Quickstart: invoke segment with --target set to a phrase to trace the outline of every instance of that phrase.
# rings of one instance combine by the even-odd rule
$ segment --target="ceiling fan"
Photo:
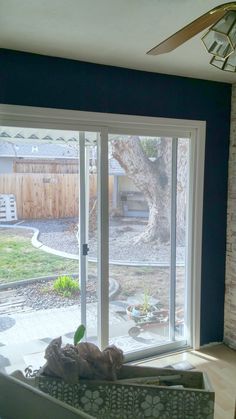
[[[213,56],[210,62],[212,65],[222,70],[227,71],[236,72],[236,2],[229,2],[215,7],[175,33],[147,52],[148,55],[157,55],[170,52],[178,47],[208,27],[211,26],[209,30],[203,35],[202,40],[208,52]]]

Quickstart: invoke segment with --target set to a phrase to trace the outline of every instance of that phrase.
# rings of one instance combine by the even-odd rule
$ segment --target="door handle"
[[[88,244],[83,244],[83,249],[82,247],[83,251],[82,249],[82,254],[85,256],[88,254],[89,250]]]

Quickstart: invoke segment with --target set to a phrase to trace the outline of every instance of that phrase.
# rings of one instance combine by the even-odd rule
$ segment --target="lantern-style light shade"
[[[223,60],[222,58],[217,57],[213,57],[211,61],[210,60],[210,64],[224,71],[235,72],[236,72],[236,52],[232,53],[227,59]]]
[[[229,11],[228,13],[209,29],[207,33],[201,38],[208,52],[218,57],[225,59],[233,53],[235,49],[236,43],[236,11]]]

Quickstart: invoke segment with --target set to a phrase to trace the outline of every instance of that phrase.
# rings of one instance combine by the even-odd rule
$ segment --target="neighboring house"
[[[25,130],[13,128],[0,127],[0,174],[21,173],[78,173],[79,167],[78,133],[70,133],[53,130],[47,131],[43,130]],[[112,207],[114,214],[129,216],[148,216],[148,207],[143,197],[131,180],[126,176],[124,171],[116,159],[109,157],[109,176],[113,176]],[[93,159],[96,159],[96,148],[90,147],[90,165],[94,164]],[[91,144],[94,138],[90,138]]]

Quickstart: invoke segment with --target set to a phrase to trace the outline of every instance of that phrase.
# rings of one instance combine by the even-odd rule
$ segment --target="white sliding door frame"
[[[205,145],[205,131],[206,125],[205,121],[182,120],[163,118],[148,117],[108,114],[65,110],[11,105],[0,105],[0,126],[53,129],[70,131],[87,131],[100,133],[100,140],[98,146],[98,182],[99,186],[98,213],[99,239],[101,243],[98,250],[98,269],[99,297],[102,301],[98,314],[98,328],[100,336],[99,342],[102,348],[108,344],[108,322],[109,318],[108,311],[109,307],[108,290],[109,281],[108,276],[108,163],[107,159],[108,145],[108,133],[153,136],[163,136],[175,138],[190,138],[190,178],[188,220],[188,243],[192,243],[188,253],[189,267],[188,276],[192,278],[191,283],[187,288],[187,298],[189,303],[188,316],[190,320],[188,327],[188,344],[196,350],[200,345],[200,310],[201,276],[202,224]]]
[[[79,275],[80,281],[81,303],[81,323],[86,326],[87,322],[86,309],[86,288],[88,273],[88,262],[87,253],[84,248],[88,243],[88,220],[87,211],[88,213],[87,196],[88,190],[87,185],[90,180],[86,178],[87,170],[87,162],[85,144],[85,135],[84,131],[80,131],[79,134],[79,215],[79,250],[80,248],[79,257]],[[87,329],[86,329],[84,339],[86,339]]]
[[[101,129],[100,139],[98,143],[98,157],[97,161],[98,173],[98,178],[97,182],[98,188],[97,190],[98,194],[98,313],[97,322],[98,338],[99,348],[104,349],[109,343],[109,243],[108,239],[109,229],[109,202],[108,171],[108,131],[106,127]]]

